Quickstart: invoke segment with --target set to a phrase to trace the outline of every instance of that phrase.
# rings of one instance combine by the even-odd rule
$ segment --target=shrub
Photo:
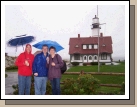
[[[5,78],[8,77],[7,73],[6,75],[5,73]]]
[[[87,64],[85,63],[83,63],[83,66],[87,66]]]
[[[19,68],[16,66],[9,66],[11,67],[6,67],[6,70],[11,70]]]
[[[52,93],[52,88],[50,82],[48,80],[46,88],[46,93],[47,95],[51,95]]]
[[[62,87],[62,94],[65,95],[91,95],[96,93],[96,89],[98,89],[100,87],[99,82],[99,80],[98,80],[91,75],[89,74],[85,74],[87,75],[80,75],[78,79],[76,80],[75,81],[72,77],[72,79],[68,79],[64,80],[64,83]]]
[[[79,64],[79,62],[72,62],[70,63],[74,66],[78,66]]]
[[[14,90],[13,95],[18,95],[18,84],[16,85],[12,85],[12,87],[15,91]]]
[[[91,65],[98,65],[98,62],[91,62]]]
[[[89,63],[83,63],[83,66],[92,65]]]
[[[101,65],[105,65],[105,63],[101,63]]]

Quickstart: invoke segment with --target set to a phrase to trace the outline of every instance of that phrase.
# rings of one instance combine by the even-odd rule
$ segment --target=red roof
[[[83,49],[83,44],[98,44],[98,37],[80,37],[80,34],[79,37],[75,38],[70,38],[69,43],[69,54],[73,54],[77,53],[82,54],[98,54],[98,49]],[[107,53],[113,53],[112,48],[112,40],[111,36],[102,36],[104,37],[99,37],[99,41],[100,45],[99,47],[100,47],[99,49],[100,53],[106,52]],[[75,46],[78,45],[78,47]],[[104,46],[101,45],[106,45]]]

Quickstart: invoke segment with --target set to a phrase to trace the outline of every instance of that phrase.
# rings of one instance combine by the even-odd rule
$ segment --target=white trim
[[[88,62],[93,62],[93,56],[91,55],[89,55],[88,58]],[[89,58],[89,57],[91,57],[91,61]]]
[[[88,60],[88,56],[86,55],[84,55],[83,58],[83,62],[87,62]],[[86,57],[86,61],[84,58],[84,57]]]
[[[99,56],[95,55],[93,57],[93,61],[94,61],[98,60],[98,57]],[[95,59],[95,56],[97,57],[97,59]]]

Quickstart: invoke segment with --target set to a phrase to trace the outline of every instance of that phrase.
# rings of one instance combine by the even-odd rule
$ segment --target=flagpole
[[[99,61],[99,29],[98,30],[98,72],[100,72],[100,68]],[[97,18],[98,16],[98,4],[97,6]],[[99,25],[97,26],[99,27]]]

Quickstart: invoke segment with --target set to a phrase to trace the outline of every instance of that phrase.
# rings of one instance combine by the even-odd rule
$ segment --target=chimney
[[[103,33],[100,33],[100,37],[103,37]]]
[[[78,34],[78,38],[80,38],[80,34]]]

